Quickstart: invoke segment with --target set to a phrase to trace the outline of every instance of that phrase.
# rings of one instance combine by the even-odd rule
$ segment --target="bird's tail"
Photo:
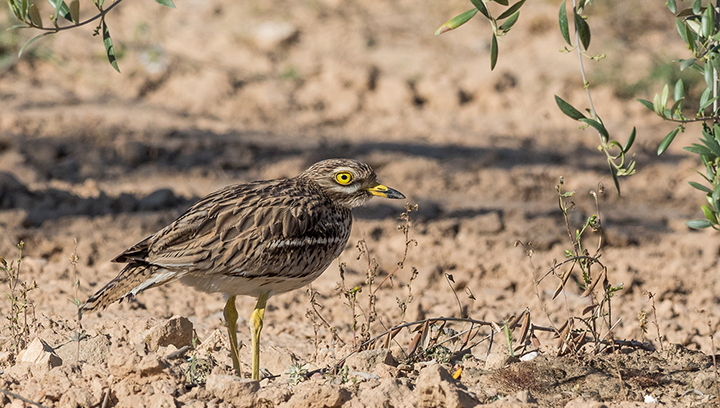
[[[100,309],[104,309],[108,306],[116,301],[132,297],[145,290],[168,282],[177,279],[176,273],[161,269],[155,266],[145,264],[131,263],[126,266],[116,277],[93,295],[81,306],[82,312],[91,312]]]

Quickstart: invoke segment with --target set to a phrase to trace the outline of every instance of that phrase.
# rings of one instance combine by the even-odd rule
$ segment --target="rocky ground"
[[[0,41],[0,255],[9,262],[19,259],[18,241],[24,243],[19,279],[19,321],[5,320],[0,356],[2,403],[8,406],[149,406],[366,407],[461,406],[638,406],[657,402],[672,406],[710,406],[717,397],[712,340],[718,329],[718,259],[720,244],[714,231],[691,231],[683,222],[701,216],[702,197],[686,183],[697,180],[698,159],[681,149],[695,140],[697,128],[680,135],[661,158],[655,154],[659,141],[671,129],[633,99],[649,98],[679,72],[670,59],[686,57],[671,14],[655,1],[605,2],[589,10],[593,52],[608,54],[601,62],[586,61],[595,103],[608,128],[622,140],[637,126],[637,174],[622,181],[623,196],[616,195],[595,135],[559,113],[552,98],[556,93],[579,107],[586,104],[575,55],[558,52],[565,45],[556,27],[558,1],[529,2],[512,32],[501,40],[498,66],[489,71],[490,27],[478,18],[457,31],[434,37],[433,31],[451,16],[470,8],[466,1],[396,1],[234,2],[177,0],[175,11],[152,3],[123,2],[106,17],[118,52],[120,75],[107,64],[101,42],[89,25],[40,40],[19,60],[16,53],[31,31],[6,31],[11,17],[2,18]],[[268,304],[261,359],[267,377],[259,382],[232,377],[221,295],[201,293],[177,283],[147,291],[133,300],[84,317],[78,328],[74,298],[83,301],[121,269],[108,260],[171,221],[197,199],[227,184],[295,175],[319,159],[345,156],[373,164],[382,182],[406,193],[411,210],[408,224],[403,203],[376,200],[356,211],[351,242],[338,260],[308,289],[276,296]],[[552,299],[560,278],[552,274],[535,284],[572,245],[554,190],[562,176],[575,204],[568,219],[572,231],[598,210],[590,191],[597,191],[602,232],[584,238],[587,249],[599,246],[610,285],[624,284],[611,300],[612,313],[591,330],[578,319],[564,344],[544,328],[559,329],[573,316],[582,318],[593,297],[581,297],[581,277],[575,272],[562,295]],[[245,329],[255,299],[239,298],[242,369],[249,371],[249,331]],[[369,350],[353,353],[362,340],[406,322],[417,322],[386,343],[385,336]],[[441,316],[498,323],[494,326],[457,321],[422,323]],[[521,316],[509,337],[501,325]],[[0,313],[12,319],[12,302],[4,301]],[[372,288],[367,283],[368,268],[377,274]],[[12,295],[12,282],[5,277],[3,290]],[[378,317],[367,326],[373,308]]]

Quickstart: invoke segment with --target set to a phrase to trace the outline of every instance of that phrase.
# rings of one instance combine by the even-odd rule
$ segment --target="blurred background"
[[[115,275],[120,266],[108,263],[113,256],[174,219],[195,200],[229,183],[296,175],[319,158],[352,157],[374,165],[381,181],[402,191],[419,210],[412,213],[414,246],[410,248],[406,264],[377,303],[382,322],[390,326],[403,318],[397,300],[407,297],[411,265],[419,270],[404,320],[462,314],[443,274],[452,273],[464,312],[477,319],[504,319],[529,307],[538,324],[546,323],[544,303],[556,323],[589,303],[572,284],[567,302],[548,300],[558,281],[546,279],[536,295],[533,281],[571,246],[554,189],[562,175],[566,189],[576,192],[571,228],[578,228],[597,209],[589,192],[606,186],[600,201],[603,255],[611,283],[624,283],[613,312],[622,319],[615,337],[646,339],[637,322],[638,311],[651,309],[644,291],[656,293],[661,332],[667,339],[709,352],[707,319],[699,311],[718,312],[717,259],[720,245],[713,231],[690,231],[683,222],[701,216],[702,195],[688,185],[700,163],[681,148],[690,144],[698,133],[680,134],[666,154],[656,157],[657,144],[674,127],[663,122],[634,99],[647,99],[682,76],[692,99],[702,78],[681,70],[671,59],[687,57],[671,13],[658,1],[604,1],[587,8],[592,35],[590,54],[607,57],[585,62],[596,108],[613,136],[624,142],[635,125],[638,136],[633,148],[638,174],[622,180],[623,196],[617,196],[595,132],[582,129],[559,111],[552,96],[557,94],[580,109],[588,106],[575,52],[565,52],[557,21],[559,0],[526,3],[513,30],[500,40],[498,66],[490,72],[490,26],[478,17],[457,30],[436,37],[432,33],[449,18],[472,7],[468,1],[347,0],[259,1],[176,0],[177,10],[152,3],[126,0],[106,16],[121,74],[108,64],[101,38],[93,35],[93,24],[41,39],[17,59],[17,50],[34,34],[29,30],[5,30],[15,23],[6,6],[0,12],[0,255],[13,260],[18,240],[25,240],[24,275],[40,286],[31,293],[40,315],[73,318],[74,306],[66,300],[73,289],[69,256],[77,242],[82,300]],[[375,202],[357,211],[351,243],[339,260],[346,263],[348,285],[365,284],[365,260],[357,260],[356,242],[364,238],[383,275],[394,269],[404,250],[404,236],[397,230],[402,204]],[[188,315],[200,335],[221,326],[222,299],[174,284],[147,292],[133,302],[110,308],[103,317]],[[312,325],[304,315],[309,299],[300,291],[273,299],[264,330],[277,342],[301,338],[311,352]],[[334,289],[340,278],[335,264],[314,285],[331,323],[348,336],[352,317]],[[533,242],[533,264],[516,241]],[[238,308],[249,312],[255,300],[242,299]],[[50,5],[40,4],[41,15],[50,14]],[[90,15],[89,7],[81,5],[83,20]],[[598,236],[585,245],[596,248]]]

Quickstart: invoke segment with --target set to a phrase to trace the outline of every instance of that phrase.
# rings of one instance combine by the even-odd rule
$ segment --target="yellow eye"
[[[335,179],[338,183],[342,185],[346,185],[350,184],[353,180],[353,176],[350,172],[344,171],[342,171],[335,174]]]

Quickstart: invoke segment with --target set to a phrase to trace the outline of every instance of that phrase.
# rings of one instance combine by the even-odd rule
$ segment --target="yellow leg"
[[[252,351],[253,355],[252,374],[252,379],[259,380],[259,364],[260,356],[259,343],[260,335],[263,325],[263,320],[266,304],[269,297],[269,293],[265,293],[259,297],[251,317],[252,323],[251,329]]]
[[[233,367],[237,375],[242,378],[242,373],[240,365],[238,349],[237,333],[236,328],[238,316],[235,303],[236,296],[231,296],[227,301],[224,311],[224,315],[228,332],[231,351],[231,355],[233,363]]]

